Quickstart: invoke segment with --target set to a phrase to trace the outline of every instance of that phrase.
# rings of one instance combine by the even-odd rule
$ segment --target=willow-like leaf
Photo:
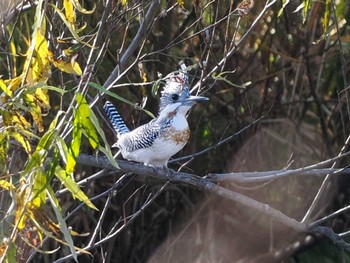
[[[116,99],[132,106],[139,110],[143,111],[150,116],[150,117],[155,118],[154,114],[149,111],[142,108],[138,106],[134,103],[129,100],[104,88],[103,86],[96,84],[98,83],[89,82],[89,85],[94,88]]]
[[[0,180],[0,187],[5,190],[9,191],[10,190],[15,190],[16,188],[14,185],[9,182],[5,180]]]
[[[33,189],[32,196],[33,194],[32,203],[33,205],[39,208],[40,207],[46,202],[46,190],[45,192],[47,185],[47,177],[43,169],[38,169],[37,173],[35,175]]]
[[[78,0],[71,0],[71,1],[74,6],[80,13],[87,14],[92,14],[95,10],[95,6],[96,8],[95,3],[92,9],[91,10],[87,10],[81,6]]]
[[[31,146],[28,140],[23,136],[20,133],[16,132],[9,132],[9,135],[22,145],[22,146],[27,154],[31,154]]]
[[[325,5],[325,10],[323,16],[322,22],[324,33],[327,33],[329,27],[330,13],[330,9],[332,2],[331,0],[326,0]]]
[[[99,139],[98,141],[98,136],[94,125],[91,119],[91,116],[93,113],[88,104],[86,100],[83,96],[82,94],[77,94],[77,104],[78,102],[77,115],[79,116],[80,120],[84,133],[86,133],[87,138],[89,141],[93,149],[96,149],[98,145]]]
[[[69,0],[63,0],[63,5],[65,10],[65,14],[68,22],[71,22],[69,23],[74,24],[76,21],[76,15],[74,9],[74,7],[71,1]]]
[[[69,230],[65,221],[61,214],[60,210],[56,205],[52,197],[50,192],[47,192],[48,197],[50,201],[58,222],[59,226],[60,226],[60,230],[63,234],[65,240],[72,254],[72,255],[76,262],[78,262],[77,257],[76,249],[75,249],[73,240]]]
[[[91,120],[94,126],[102,139],[104,143],[105,147],[99,145],[99,150],[105,154],[111,163],[111,164],[117,168],[119,168],[118,164],[117,163],[112,154],[111,149],[110,149],[108,140],[107,140],[103,131],[96,116],[92,110],[91,113]]]
[[[68,190],[70,193],[71,191],[72,196],[83,202],[91,208],[97,210],[98,210],[93,204],[90,200],[81,189],[80,189],[78,184],[68,175],[67,175],[66,171],[62,169],[58,164],[55,169],[55,175]]]
[[[90,48],[94,48],[91,45],[83,41],[78,34],[77,30],[76,29],[72,27],[72,25],[66,18],[65,14],[54,5],[52,3],[51,5],[55,10],[66,26],[73,36],[75,40],[84,45],[88,46]]]

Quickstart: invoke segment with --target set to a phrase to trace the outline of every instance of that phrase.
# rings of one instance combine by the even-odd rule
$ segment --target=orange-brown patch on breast
[[[176,114],[176,110],[174,111],[172,111],[167,114],[167,118],[170,119],[172,119]]]
[[[177,144],[181,144],[186,143],[189,139],[190,135],[190,131],[189,129],[181,130],[177,130],[173,128],[169,128],[167,131],[165,136],[164,137],[165,140],[170,140]]]

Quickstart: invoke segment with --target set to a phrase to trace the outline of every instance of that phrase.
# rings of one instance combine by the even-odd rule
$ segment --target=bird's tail
[[[103,107],[113,126],[118,135],[121,135],[129,132],[129,130],[119,113],[116,109],[111,102],[107,101]]]

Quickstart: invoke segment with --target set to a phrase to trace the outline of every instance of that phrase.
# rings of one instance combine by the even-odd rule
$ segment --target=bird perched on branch
[[[120,115],[113,105],[108,101],[104,104],[104,109],[118,135],[118,141],[111,147],[118,147],[123,157],[128,160],[143,163],[147,165],[166,167],[169,159],[183,148],[189,139],[190,133],[186,115],[193,105],[199,102],[208,100],[208,98],[199,96],[191,96],[189,88],[188,77],[183,65],[181,72],[172,74],[167,78],[166,83],[161,95],[158,116],[150,122],[130,131]]]

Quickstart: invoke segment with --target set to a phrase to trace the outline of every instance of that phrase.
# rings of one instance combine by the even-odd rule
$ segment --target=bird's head
[[[191,96],[189,88],[188,78],[186,73],[180,72],[180,74],[171,74],[167,79],[160,99],[159,114],[169,105],[174,105],[172,108],[176,106],[182,108],[186,113],[195,103],[203,101],[207,101],[208,99],[207,97],[197,96]]]

